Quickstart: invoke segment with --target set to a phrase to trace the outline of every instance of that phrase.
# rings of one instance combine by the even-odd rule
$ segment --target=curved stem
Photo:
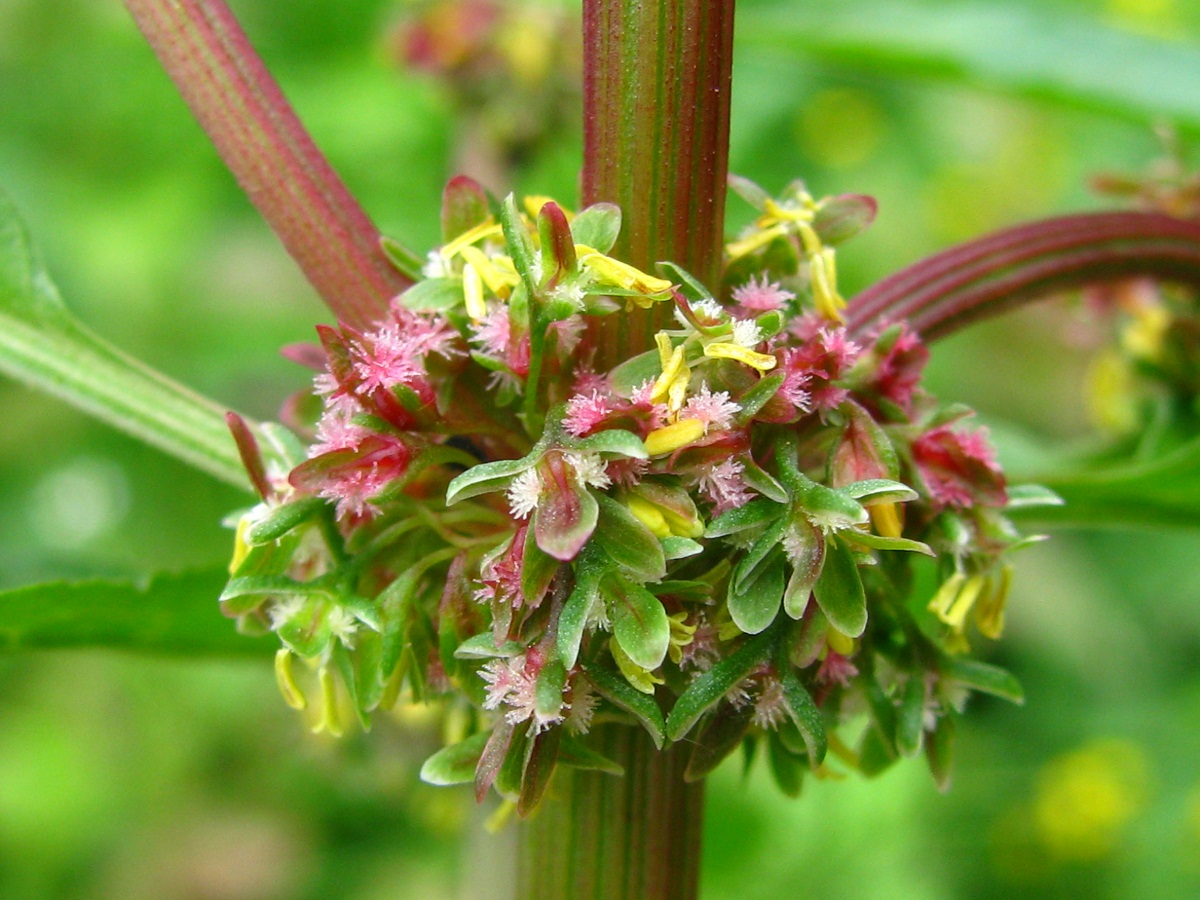
[[[850,301],[846,321],[851,332],[859,335],[884,322],[905,319],[928,340],[945,336],[974,321],[992,316],[1055,292],[1099,282],[1149,276],[1200,286],[1200,224],[1155,213],[1122,212],[1073,215],[1015,227],[954,247],[919,262],[879,282]]]
[[[223,0],[124,0],[127,7],[190,108],[230,170],[312,284],[339,319],[362,328],[386,314],[389,299],[410,283],[389,264],[379,247],[379,232],[319,151]]]

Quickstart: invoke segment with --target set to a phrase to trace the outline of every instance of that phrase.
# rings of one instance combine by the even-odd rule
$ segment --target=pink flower
[[[860,355],[861,348],[847,338],[845,328],[828,328],[816,316],[806,316],[790,328],[791,335],[799,340],[799,346],[788,346],[776,353],[786,377],[781,391],[801,412],[808,411],[794,399],[801,399],[805,393],[811,410],[821,411],[833,409],[845,400],[849,391],[834,384],[844,376]]]
[[[593,389],[589,395],[577,394],[568,400],[563,424],[565,429],[576,437],[583,437],[599,426],[613,411],[612,405],[607,397],[598,390]]]
[[[729,457],[717,464],[702,470],[698,480],[698,486],[708,500],[714,504],[713,514],[717,515],[734,508],[740,507],[751,500],[754,496],[744,481],[744,465],[736,459]]]
[[[359,518],[373,516],[379,509],[371,502],[385,487],[402,477],[407,470],[412,454],[410,448],[395,435],[367,432],[357,444],[320,453],[294,469],[288,478],[293,487],[335,501],[338,518]]]
[[[755,699],[755,704],[751,719],[754,724],[761,728],[774,730],[784,721],[788,714],[783,691],[782,683],[776,676],[770,675],[764,678],[758,695]]]
[[[539,732],[552,725],[560,723],[571,706],[561,699],[557,710],[553,713],[541,712],[537,709],[537,681],[544,664],[541,652],[534,647],[524,655],[507,660],[495,660],[485,664],[480,670],[479,675],[488,685],[484,704],[485,709],[497,709],[502,705],[509,706],[504,718],[510,723],[515,725],[532,719],[535,730]]]
[[[699,391],[690,397],[680,412],[680,419],[696,419],[703,423],[706,435],[710,429],[725,431],[731,426],[733,418],[740,410],[738,404],[730,400],[729,393],[724,391],[713,394],[704,384]]]
[[[866,386],[867,390],[874,393],[898,407],[907,415],[911,416],[914,393],[921,380],[923,370],[929,358],[929,352],[918,335],[906,324],[902,324],[898,333],[882,352],[877,347],[873,350],[874,364]]]
[[[491,306],[483,320],[471,326],[473,333],[471,340],[476,343],[484,354],[502,362],[516,375],[523,378],[528,374],[530,359],[530,343],[528,334],[514,335],[509,307],[501,304]]]
[[[781,288],[777,282],[768,282],[767,277],[764,273],[759,281],[753,278],[733,291],[733,299],[737,305],[736,313],[750,318],[760,313],[783,309],[787,302],[795,298],[795,293]]]
[[[912,445],[913,459],[935,507],[942,508],[949,506],[964,508],[979,504],[989,506],[1003,506],[1007,501],[1004,476],[983,428],[973,431],[955,431],[948,424],[926,431]]]
[[[847,688],[851,679],[858,675],[858,669],[853,664],[850,659],[832,650],[827,650],[826,655],[817,673],[816,679],[822,684],[828,686],[835,683]]]
[[[523,554],[527,530],[524,525],[517,530],[504,552],[486,559],[481,568],[479,579],[480,587],[474,591],[474,599],[479,602],[501,603],[509,605],[515,609],[521,606],[525,599],[522,588]],[[537,606],[542,598],[538,597],[530,606]]]

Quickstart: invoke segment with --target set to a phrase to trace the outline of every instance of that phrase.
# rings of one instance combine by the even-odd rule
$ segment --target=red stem
[[[928,340],[945,336],[974,321],[990,317],[1053,292],[1105,281],[1148,276],[1200,286],[1200,224],[1155,213],[1120,212],[1076,215],[1032,223],[1001,231],[950,249],[919,262],[887,278],[855,297],[849,304],[847,323],[852,333],[861,334],[883,322],[905,319]]]
[[[339,319],[359,327],[369,326],[386,312],[390,298],[410,283],[390,265],[378,247],[379,232],[319,151],[261,61],[228,7],[220,0],[124,0],[128,8],[180,93],[251,201],[269,223],[304,274]]]
[[[614,254],[648,270],[659,260],[673,260],[714,289],[719,276],[726,191],[734,0],[673,0],[667,3],[644,0],[585,0],[583,12],[584,40],[584,167],[582,185],[584,202],[612,201],[622,208],[625,223]],[[670,319],[670,310],[662,306],[630,316],[611,316],[594,323],[600,348],[597,364],[608,365],[653,346],[653,333]]]

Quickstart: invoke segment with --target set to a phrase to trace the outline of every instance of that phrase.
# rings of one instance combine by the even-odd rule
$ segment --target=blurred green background
[[[977,697],[960,732],[955,787],[940,795],[919,763],[902,764],[877,781],[811,782],[798,802],[781,798],[762,774],[721,769],[709,790],[703,896],[709,900],[772,898],[1194,897],[1200,885],[1200,533],[1061,532],[1020,558],[1005,641],[984,652],[1022,678],[1029,700],[1022,710]],[[429,721],[413,714],[337,744],[311,737],[278,697],[268,662],[175,660],[93,652],[0,655],[0,898],[213,898],[444,898],[475,882],[471,860],[503,858],[505,837],[484,837],[466,793],[420,785],[415,768],[436,743]],[[22,209],[68,304],[96,330],[173,377],[253,416],[270,417],[306,374],[277,355],[279,345],[309,339],[324,310],[222,167],[117,0],[0,0],[0,182]],[[749,30],[738,38],[732,168],[773,190],[802,175],[816,195],[856,190],[877,196],[881,212],[874,228],[839,254],[846,294],[946,244],[1028,218],[1101,206],[1085,186],[1097,170],[1141,171],[1160,152],[1149,121],[1014,97],[971,78],[922,79],[873,65],[862,54],[808,55],[766,45]],[[220,520],[243,500],[235,492],[14,383],[0,382],[0,587],[51,579],[185,569],[222,562],[231,541]],[[506,115],[502,107],[466,114],[447,85],[397,64],[397,20],[412,6],[390,0],[242,2],[232,4],[316,139],[385,232],[421,249],[435,241],[440,187],[458,163],[494,165],[463,148]],[[936,346],[930,385],[943,397],[972,403],[993,428],[1063,445],[1084,437],[1085,325],[1070,306],[1046,304]],[[965,8],[1063,15],[1184,46],[1200,39],[1200,6],[1188,0],[981,0]],[[580,143],[574,95],[555,95],[562,119],[509,152],[490,185],[574,198]],[[742,13],[813,4],[740,0]],[[918,21],[943,7],[908,2]],[[732,199],[731,223],[750,216]],[[873,2],[842,3],[870,15]]]

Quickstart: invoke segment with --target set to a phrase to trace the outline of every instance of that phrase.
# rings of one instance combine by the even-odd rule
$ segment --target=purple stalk
[[[957,246],[919,262],[875,284],[850,301],[846,319],[850,332],[860,335],[883,322],[905,319],[928,340],[945,336],[970,323],[1055,292],[1099,282],[1146,276],[1200,286],[1200,224],[1156,213],[1122,212],[1074,215],[1017,226]]]
[[[312,284],[339,319],[362,328],[383,317],[391,298],[410,283],[390,265],[379,248],[379,232],[320,152],[257,55],[228,7],[220,0],[125,0],[125,4],[193,113],[240,184]]]

